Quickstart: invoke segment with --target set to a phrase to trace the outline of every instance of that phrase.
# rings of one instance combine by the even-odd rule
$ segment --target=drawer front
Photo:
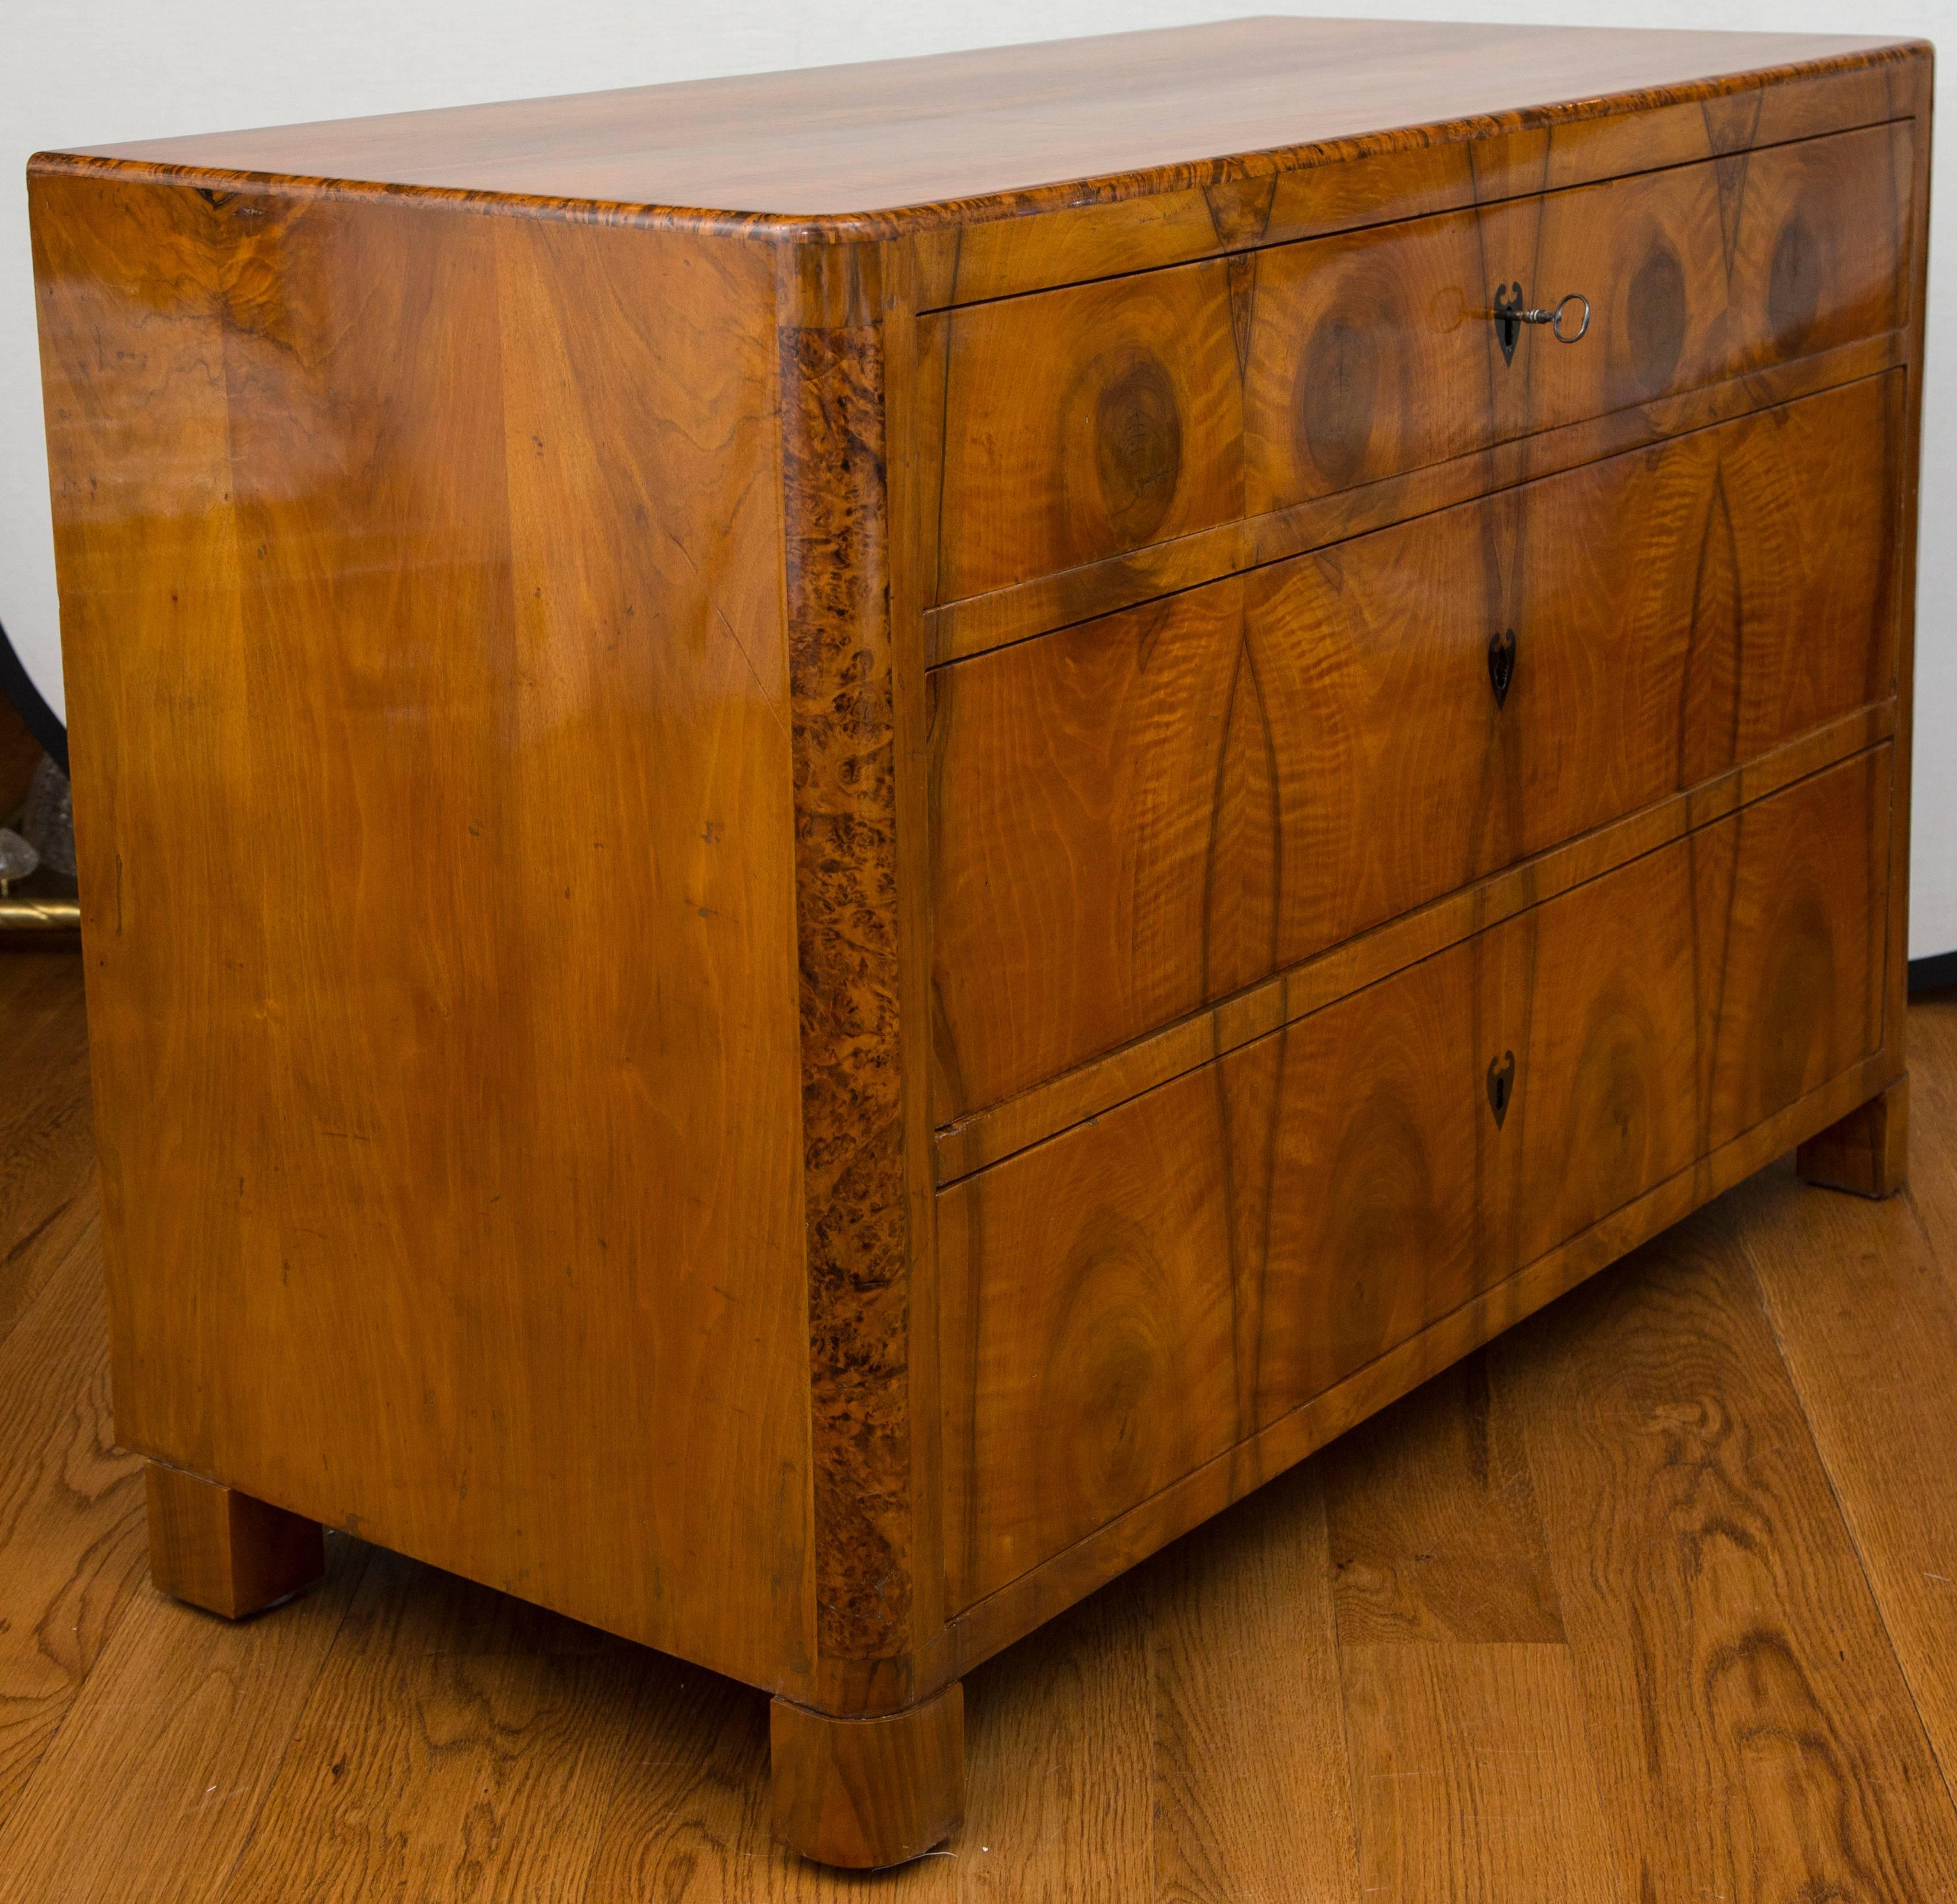
[[[1880,1048],[1892,753],[1886,744],[1510,921],[939,1194],[947,1550],[956,1606],[970,1605],[1326,1389],[1465,1301]],[[1491,1077],[1507,1087],[1498,1121]]]
[[[1911,126],[1905,121],[1589,186],[969,308],[925,320],[943,330],[946,395],[936,600],[947,603],[1077,566],[1887,331],[1902,321]],[[1567,348],[1530,326],[1507,363],[1488,315],[1495,284],[1519,283],[1531,304],[1579,290],[1592,301],[1589,334]]]
[[[932,676],[936,1115],[941,1124],[985,1107],[1497,868],[1688,786],[1892,691],[1894,618],[1889,596],[1903,380],[1892,374],[1507,492],[1425,519],[945,667]]]

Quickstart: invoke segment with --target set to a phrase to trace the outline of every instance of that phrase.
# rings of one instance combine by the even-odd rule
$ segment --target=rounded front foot
[[[852,1719],[823,1715],[778,1697],[772,1702],[770,1732],[773,1830],[778,1840],[817,1862],[857,1869],[889,1866],[917,1857],[942,1842],[962,1821],[964,1799],[964,1749],[962,1685],[956,1682],[928,1700],[887,1717]]]

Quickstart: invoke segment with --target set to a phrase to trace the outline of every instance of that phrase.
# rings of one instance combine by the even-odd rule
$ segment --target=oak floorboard
[[[1641,1899],[1820,1899],[1883,1904],[1957,1893],[1957,1817],[1902,1673],[1722,1207],[1715,1205],[1665,1234],[1498,1344],[1492,1365],[1495,1395],[1522,1426],[1604,1806],[1628,1895]]]
[[[1957,1291],[1957,987],[1949,987],[1913,999],[1908,1012],[1905,1046],[1909,1075],[1911,1128],[1905,1194],[1914,1206],[1952,1289]]]
[[[71,1250],[0,1346],[0,1823],[11,1811],[148,1570],[141,1462],[114,1447],[109,1409],[106,1301],[99,1249]]]
[[[95,1218],[94,1161],[85,1032],[79,1003],[81,966],[75,953],[0,947],[0,1036],[5,1039],[5,1088],[0,1093],[0,1341],[7,1335],[67,1253],[81,1242]]]
[[[6,1904],[200,1904],[217,1896],[243,1849],[367,1561],[369,1549],[344,1536],[329,1536],[325,1580],[289,1603],[258,1617],[234,1623],[179,1604],[147,1587],[138,1593],[0,1838],[0,1899]]]
[[[662,1904],[761,1904],[762,1900],[820,1896],[827,1874],[771,1842],[768,1702],[762,1694],[719,1676],[655,1656],[643,1682],[636,1716],[622,1752],[610,1808],[601,1827],[584,1904],[629,1904],[656,1898]],[[924,1860],[896,1874],[893,1894],[912,1895],[921,1871],[937,1872],[938,1860]]]
[[[1408,1641],[1559,1644],[1567,1637],[1525,1454],[1516,1427],[1492,1407],[1486,1350],[1470,1356],[1332,1444],[1323,1453],[1334,1593],[1341,1646],[1349,1648]]]
[[[315,1684],[244,1855],[219,1897],[232,1904],[292,1896],[315,1904],[388,1899],[409,1904],[521,1900],[523,1904],[582,1904],[652,1656],[632,1646],[564,1622],[504,1616],[466,1583],[388,1555],[364,1580],[347,1621],[346,1644],[335,1647]],[[473,1649],[501,1637],[529,1643],[521,1650],[491,1653]]]
[[[1630,1896],[1617,1871],[1584,1735],[1580,1698],[1570,1649],[1557,1643],[1410,1643],[1365,1644],[1345,1650],[1345,1705],[1358,1813],[1361,1878],[1367,1898],[1390,1904],[1608,1904]]]
[[[968,1678],[967,1822],[954,1839],[961,1904],[1020,1904],[1036,1899],[1077,1904],[1111,1904],[1152,1895],[1156,1796],[1152,1735],[1155,1704],[1145,1578],[1115,1582]]]
[[[1723,1213],[1734,1241],[1751,1262],[1782,1351],[1948,1787],[1957,1790],[1957,1292],[1944,1277],[1915,1212],[1903,1197],[1881,1201],[1816,1192],[1779,1168],[1744,1186]],[[1817,1257],[1835,1273],[1816,1274]]]
[[[1329,1581],[1323,1474],[1309,1463],[1236,1505],[1196,1536],[1174,1544],[1146,1569],[1153,1665],[1154,1896],[1165,1904],[1232,1904],[1245,1899],[1285,1899],[1288,1904],[1358,1904],[1359,1880],[1341,1706],[1338,1637]]]

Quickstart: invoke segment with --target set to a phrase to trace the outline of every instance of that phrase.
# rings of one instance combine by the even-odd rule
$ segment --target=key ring
[[[1494,321],[1505,363],[1513,363],[1515,349],[1524,325],[1548,326],[1558,341],[1568,345],[1579,340],[1587,334],[1592,312],[1588,296],[1576,292],[1565,295],[1553,308],[1524,308],[1521,286],[1519,281],[1508,286],[1497,285],[1491,308],[1486,314]],[[1581,317],[1574,331],[1567,332],[1563,329],[1563,314],[1573,303],[1581,307]]]

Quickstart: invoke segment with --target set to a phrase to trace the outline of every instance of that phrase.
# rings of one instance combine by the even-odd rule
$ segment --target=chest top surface
[[[1268,170],[1522,123],[1719,96],[1772,74],[1867,64],[1924,50],[1921,43],[1835,36],[1538,27],[1268,17],[975,51],[177,138],[79,150],[71,160],[617,206],[677,214],[890,229],[893,213],[939,223],[1089,182],[1140,191],[1208,182],[1236,169]]]

